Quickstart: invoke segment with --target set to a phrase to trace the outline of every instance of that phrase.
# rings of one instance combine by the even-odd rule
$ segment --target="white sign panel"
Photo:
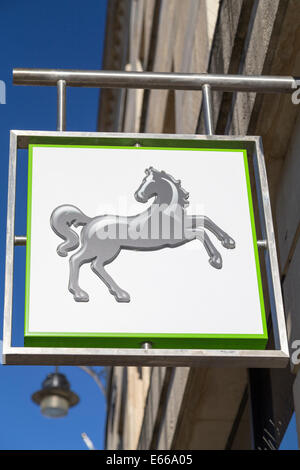
[[[28,220],[27,239],[25,345],[91,347],[138,347],[147,340],[159,348],[263,349],[267,341],[266,325],[246,150],[104,147],[30,145],[29,153]]]

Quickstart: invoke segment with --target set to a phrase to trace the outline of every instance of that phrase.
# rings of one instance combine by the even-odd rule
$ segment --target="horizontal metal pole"
[[[267,240],[263,239],[265,240],[257,240],[257,246],[260,248],[265,248],[265,250],[268,246]]]
[[[27,237],[25,236],[15,236],[14,239],[14,245],[17,246],[25,246],[26,244]]]
[[[81,145],[85,144],[90,145],[112,145],[112,139],[116,145],[136,146],[137,142],[140,147],[153,145],[157,139],[166,141],[166,146],[169,141],[182,140],[195,142],[195,146],[199,146],[198,141],[207,141],[207,145],[211,146],[211,142],[220,141],[220,144],[229,141],[232,148],[239,149],[242,144],[248,152],[252,152],[255,145],[259,143],[259,136],[226,135],[228,136],[218,135],[211,136],[196,134],[170,134],[134,133],[94,132],[83,132],[65,131],[63,135],[65,144],[68,140],[71,145],[75,140]],[[56,139],[62,137],[61,132],[55,131],[12,130],[9,132],[17,138],[17,145],[18,149],[27,149],[30,143],[35,143],[37,137],[40,143],[47,144],[55,143]]]
[[[56,86],[59,80],[64,80],[67,86],[79,87],[124,88],[159,89],[194,90],[201,90],[205,84],[210,85],[211,90],[228,91],[268,92],[273,93],[281,92],[292,93],[295,89],[295,80],[297,79],[290,76],[256,76],[232,75],[197,74],[138,72],[73,70],[41,69],[15,68],[13,71],[13,83],[17,85],[50,86]]]
[[[12,347],[8,348],[3,348],[3,364],[12,365],[50,365],[54,364],[59,365],[104,365],[144,366],[211,367],[233,367],[276,368],[287,367],[289,360],[289,356],[282,351],[270,350],[263,350],[259,351],[249,350],[174,350],[144,349],[105,349],[83,348],[78,349],[68,348],[32,348]]]

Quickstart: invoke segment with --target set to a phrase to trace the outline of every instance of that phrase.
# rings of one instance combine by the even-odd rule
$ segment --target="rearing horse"
[[[103,267],[115,259],[122,249],[144,251],[161,249],[167,247],[176,247],[196,239],[202,242],[209,256],[209,263],[216,269],[222,269],[222,257],[211,241],[205,230],[206,229],[213,233],[225,248],[231,249],[235,248],[235,241],[208,217],[199,215],[187,215],[185,209],[188,205],[189,194],[181,187],[181,182],[165,172],[150,168],[145,170],[146,175],[135,193],[135,198],[138,202],[145,203],[150,199],[154,198],[153,204],[145,211],[134,216],[103,215],[90,218],[83,214],[81,210],[72,205],[62,205],[53,210],[50,220],[51,226],[55,233],[65,241],[57,247],[57,253],[61,256],[67,256],[68,252],[80,247],[79,238],[77,234],[71,227],[83,226],[80,237],[81,244],[80,248],[70,259],[70,275],[68,288],[77,302],[89,302],[89,295],[79,287],[79,269],[85,263],[91,263],[91,269],[106,285],[111,293],[118,302],[130,302],[130,296],[125,290],[121,289]]]

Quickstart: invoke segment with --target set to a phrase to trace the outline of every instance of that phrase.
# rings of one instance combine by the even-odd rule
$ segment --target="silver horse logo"
[[[189,194],[181,187],[181,182],[165,172],[150,168],[145,170],[146,175],[134,195],[137,202],[146,203],[149,199],[154,198],[153,204],[144,211],[134,216],[101,215],[91,218],[87,216],[79,209],[72,205],[62,205],[55,208],[51,215],[50,222],[52,228],[57,235],[65,241],[57,247],[57,254],[64,257],[71,251],[81,247],[69,260],[70,271],[69,284],[68,288],[77,302],[89,302],[89,296],[79,285],[79,269],[85,263],[91,263],[91,269],[105,284],[118,302],[130,302],[130,295],[118,285],[106,271],[105,266],[113,261],[118,255],[122,249],[145,251],[156,250],[168,247],[176,247],[196,239],[202,242],[208,254],[211,266],[217,269],[222,269],[222,257],[211,241],[205,229],[213,233],[225,248],[231,249],[235,248],[235,241],[209,218],[202,215],[187,215],[185,209],[188,205]],[[80,237],[71,227],[83,226]]]

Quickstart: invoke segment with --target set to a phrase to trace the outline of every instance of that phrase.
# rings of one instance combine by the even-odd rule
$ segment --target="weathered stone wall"
[[[216,133],[261,135],[263,140],[276,234],[283,287],[284,301],[290,340],[300,338],[298,314],[299,310],[299,262],[297,262],[297,249],[299,233],[299,213],[300,209],[299,186],[296,181],[300,169],[299,150],[299,116],[299,107],[292,104],[291,95],[258,95],[254,93],[241,93],[231,96],[224,93],[222,98],[214,96],[214,110]],[[265,0],[261,1],[238,1],[230,0],[223,3],[212,52],[209,71],[216,73],[239,73],[253,75],[299,75],[300,69],[300,14],[298,1]],[[294,376],[287,370],[270,370],[270,377],[272,394],[270,398],[273,408],[273,421],[281,423],[277,436],[277,444],[281,440],[293,412],[292,385]]]
[[[123,42],[128,70],[225,73],[258,75],[263,74],[300,76],[300,17],[299,0],[222,0],[184,0],[132,0],[130,4],[131,12],[127,35]],[[141,385],[128,385],[130,400],[128,415],[123,422],[123,433],[128,435],[124,448],[190,449],[200,448],[251,448],[251,406],[247,392],[248,378],[246,369],[167,369],[154,368],[143,392],[143,399],[135,410],[134,398]],[[290,95],[264,95],[252,93],[223,93],[213,92],[214,129],[216,134],[261,135],[263,139],[276,233],[290,345],[294,339],[300,339],[300,322],[299,317],[300,293],[300,193],[298,180],[300,173],[300,126],[299,107],[292,104]],[[122,130],[126,131],[204,133],[200,92],[153,90],[131,90],[118,95],[119,105],[104,118],[110,98],[102,94],[100,112],[100,130]],[[272,416],[262,417],[267,421],[281,422],[276,438],[279,445],[294,408],[292,389],[295,376],[288,369],[282,370],[270,370],[267,374],[271,395],[261,397],[262,402],[267,399],[271,401]],[[298,377],[294,390],[296,404],[299,410],[300,382]],[[258,380],[253,370],[251,380]],[[112,438],[110,445],[114,446],[116,441]],[[132,384],[136,384],[136,378],[132,377]],[[136,426],[133,436],[131,429]],[[112,69],[104,63],[104,68]]]

